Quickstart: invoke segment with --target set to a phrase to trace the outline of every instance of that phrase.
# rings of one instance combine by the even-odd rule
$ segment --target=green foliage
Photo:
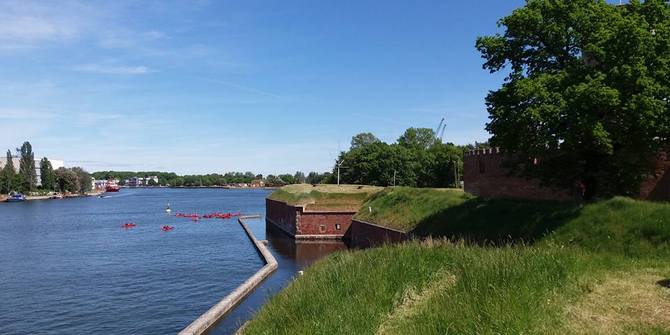
[[[326,182],[328,177],[332,174],[328,172],[327,172],[323,174],[316,172],[313,171],[309,173],[305,179],[305,183],[312,184],[319,184],[323,182]]]
[[[40,160],[40,173],[41,185],[42,189],[49,190],[53,190],[55,187],[55,176],[53,168],[49,160],[45,157]]]
[[[20,191],[25,192],[33,191],[36,187],[37,182],[34,155],[31,144],[27,141],[23,143],[20,149],[20,157],[19,174],[22,176],[21,181]]]
[[[91,191],[92,187],[92,178],[90,174],[80,167],[74,167],[70,170],[76,174],[78,187],[76,190],[77,193],[83,194]]]
[[[81,188],[78,177],[77,173],[68,168],[61,167],[54,171],[55,176],[56,188],[59,192],[64,192],[78,193]]]
[[[244,183],[248,184],[255,180],[263,179],[263,175],[259,174],[257,175],[251,172],[229,172],[222,175],[217,173],[201,175],[186,175],[180,176],[172,172],[146,171],[135,172],[129,171],[101,171],[92,173],[93,178],[105,180],[110,179],[118,179],[123,186],[125,180],[135,177],[140,177],[157,176],[159,180],[157,186],[194,187],[199,187],[222,186],[232,184]],[[285,174],[279,176],[269,175],[265,178],[266,184],[273,186],[280,186],[297,182],[296,176],[304,179],[304,173],[301,177],[299,174],[293,175]]]
[[[659,149],[667,145],[670,132],[670,75],[670,6],[661,0],[633,1],[623,6],[612,6],[601,0],[556,1],[550,0],[528,0],[526,5],[499,21],[505,33],[478,38],[477,47],[485,60],[484,67],[494,73],[509,67],[509,74],[501,88],[490,93],[486,99],[490,118],[486,129],[493,134],[490,142],[512,154],[509,164],[521,174],[539,177],[547,183],[568,187],[581,183],[586,186],[586,197],[636,194],[642,177],[652,169],[652,159]]]
[[[381,142],[374,134],[368,132],[366,133],[361,133],[356,135],[352,137],[351,144],[351,148],[356,148],[376,143]]]
[[[14,187],[19,186],[15,182],[16,176],[15,178],[16,173],[13,162],[13,158],[9,149],[6,155],[6,164],[0,172],[0,193],[4,193],[6,194],[12,191],[14,191]]]
[[[529,334],[546,333],[562,325],[565,315],[559,302],[580,292],[577,278],[589,269],[593,272],[590,276],[597,278],[599,274],[589,267],[592,261],[580,253],[570,250],[505,247],[498,249],[472,247],[435,243],[431,246],[412,243],[407,245],[387,246],[355,252],[338,253],[312,266],[300,277],[267,303],[244,329],[244,334],[502,334]]]
[[[667,259],[670,255],[670,204],[653,203],[618,197],[582,206],[578,204],[513,200],[485,200],[469,196],[457,190],[440,190],[396,188],[384,190],[370,197],[356,216],[378,224],[411,227],[424,241],[335,254],[315,264],[265,305],[244,330],[245,334],[506,334],[565,334],[606,333],[627,334],[668,333],[667,319],[653,317],[658,311],[667,309],[667,290],[659,286],[668,275]],[[431,238],[426,235],[451,237],[456,243]]]
[[[410,128],[393,144],[389,144],[376,140],[361,140],[361,138],[370,138],[371,134],[367,133],[357,135],[352,138],[352,147],[347,151],[340,154],[337,161],[342,162],[341,173],[341,183],[384,186],[395,185],[426,187],[454,187],[459,186],[463,163],[463,148],[449,143],[445,144],[438,140],[431,129],[423,128]],[[337,175],[337,165],[333,170],[333,176]],[[329,179],[325,182],[337,182]]]
[[[416,236],[443,237],[487,245],[491,244],[500,245],[511,243],[548,243],[566,246],[576,246],[589,251],[621,255],[629,257],[670,257],[670,205],[641,201],[618,197],[584,205],[572,203],[502,199],[484,199],[470,196],[458,190],[441,190],[402,188],[387,189],[372,196],[362,205],[355,218],[384,226],[409,231]]]

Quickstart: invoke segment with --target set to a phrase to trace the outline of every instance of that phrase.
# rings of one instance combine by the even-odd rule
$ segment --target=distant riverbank
[[[54,198],[55,194],[47,195],[26,195],[26,201],[41,200],[57,200],[69,198],[75,198],[84,197],[97,196],[105,192],[99,191],[97,192],[88,192],[84,194],[63,194],[61,198]],[[0,202],[6,201],[9,195],[4,194],[0,194]]]

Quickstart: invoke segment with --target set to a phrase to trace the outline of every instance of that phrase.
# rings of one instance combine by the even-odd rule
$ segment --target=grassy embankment
[[[371,195],[384,189],[380,187],[351,185],[319,185],[297,184],[283,187],[273,192],[269,197],[271,199],[285,202],[292,205],[305,205],[307,210],[346,210],[357,211],[361,206]]]
[[[412,231],[418,235],[453,238],[451,242],[429,238],[421,242],[336,254],[316,264],[264,307],[245,330],[245,334],[500,334],[670,334],[670,272],[670,206],[619,198],[586,205],[504,200],[482,200],[455,190],[422,190],[399,188],[378,193],[368,199],[357,216],[364,220]]]

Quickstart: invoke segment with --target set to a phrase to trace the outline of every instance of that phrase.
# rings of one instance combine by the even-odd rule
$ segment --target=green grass
[[[659,284],[670,278],[670,205],[618,198],[587,204],[478,199],[456,190],[422,190],[407,188],[394,188],[377,193],[367,199],[357,217],[364,220],[406,230],[423,237],[423,241],[372,249],[337,253],[315,264],[263,307],[245,329],[246,334],[670,334],[670,290]]]
[[[378,192],[383,188],[370,186],[346,185],[320,185],[298,184],[296,185],[289,185],[274,191],[268,198],[274,200],[285,202],[292,205],[302,205],[306,206],[308,210],[348,210],[355,211],[359,209],[362,203],[366,201],[372,194]]]
[[[587,294],[605,280],[608,271],[629,269],[629,265],[624,259],[595,256],[574,249],[523,247],[519,246],[494,248],[436,243],[414,243],[376,248],[363,251],[338,253],[312,267],[280,294],[272,298],[245,329],[244,334],[536,334],[575,334],[579,331],[572,328],[573,323],[567,307],[580,302],[580,297]],[[648,325],[629,325],[645,331]]]

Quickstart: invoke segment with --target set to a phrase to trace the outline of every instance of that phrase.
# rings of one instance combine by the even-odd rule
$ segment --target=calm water
[[[173,334],[182,329],[263,266],[261,260],[236,220],[202,220],[198,223],[168,215],[164,211],[167,201],[171,203],[173,212],[202,213],[217,211],[240,211],[244,213],[265,215],[264,199],[270,191],[259,190],[182,189],[125,189],[109,198],[87,198],[6,204],[0,202],[0,334]],[[279,261],[280,269],[235,310],[211,331],[215,334],[230,334],[253,315],[266,299],[280,290],[302,269],[323,255],[345,248],[343,244],[297,244],[281,235],[266,231],[264,220],[255,220],[247,223],[259,239],[268,239],[270,248]],[[124,230],[119,226],[127,221],[137,223],[136,229]],[[162,232],[160,227],[166,224],[174,226],[174,231]]]

